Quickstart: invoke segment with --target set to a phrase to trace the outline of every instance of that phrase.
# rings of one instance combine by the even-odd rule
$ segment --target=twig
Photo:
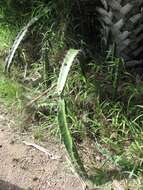
[[[25,107],[26,107],[26,108],[31,106],[34,102],[38,101],[41,97],[45,96],[49,91],[49,89],[47,89],[47,90],[43,92],[32,100],[28,103],[27,103]]]
[[[39,95],[33,99],[28,103],[26,104],[25,108],[28,108],[29,107],[34,103],[47,94],[54,86],[55,85],[51,86],[52,87],[48,89],[43,92]]]
[[[25,145],[33,147],[46,154],[50,159],[55,160],[60,159],[62,158],[58,156],[54,156],[53,153],[48,152],[46,148],[45,150],[45,148],[34,143],[31,143],[24,141],[23,142]]]

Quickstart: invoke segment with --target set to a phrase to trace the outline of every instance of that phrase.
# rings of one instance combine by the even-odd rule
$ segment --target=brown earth
[[[41,142],[35,141],[31,133],[22,134],[15,128],[15,124],[14,117],[6,111],[4,106],[0,103],[0,190],[86,190],[85,184],[74,171],[70,163],[67,155],[64,148],[61,143],[56,141],[49,137],[46,142]],[[94,188],[94,190],[143,190],[143,186],[142,182],[139,178],[132,180],[128,181],[127,179],[117,180],[113,178],[106,183],[99,187]],[[43,152],[33,146],[25,145],[24,141],[28,143],[34,143],[43,147],[51,154],[56,158],[54,160]],[[88,151],[85,153],[89,155],[88,153]]]
[[[24,135],[18,134],[17,130],[16,130],[11,126],[15,123],[11,116],[5,111],[3,106],[1,104],[0,109],[0,190],[80,190],[84,189],[83,185],[81,181],[77,175],[73,172],[67,158],[66,153],[64,149],[60,143],[56,143],[49,138],[48,142],[40,144],[43,148],[44,146],[50,153],[59,158],[52,159],[42,152],[32,146],[28,146],[23,143],[23,141],[32,142],[39,144],[39,142],[34,142],[33,138],[28,135]]]

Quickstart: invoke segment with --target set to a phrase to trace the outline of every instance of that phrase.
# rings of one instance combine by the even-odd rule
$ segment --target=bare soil
[[[40,144],[40,145],[44,147],[51,153],[55,156],[60,157],[54,160],[49,157],[45,154],[34,147],[25,145],[22,141],[27,141],[27,142],[39,144],[38,142],[34,142],[33,138],[28,135],[24,135],[18,134],[17,130],[13,129],[14,122],[13,118],[5,111],[4,106],[0,105],[0,190],[82,190],[83,188],[82,184],[80,180],[77,176],[71,169],[64,149],[60,143],[56,143],[49,138],[48,142]]]
[[[0,103],[0,190],[86,190],[85,184],[77,175],[70,164],[67,154],[64,147],[58,142],[49,137],[46,142],[39,142],[34,140],[32,134],[28,133],[22,134],[19,130],[15,128],[15,124],[14,117],[6,111],[5,107]],[[112,177],[108,182],[99,187],[99,186],[93,189],[94,190],[143,190],[142,180],[139,181],[139,179],[129,180],[124,178],[120,180],[116,179],[110,170],[110,174]],[[53,159],[41,151],[34,147],[26,145],[24,142],[25,141],[29,143],[34,143],[43,147],[57,159]],[[84,159],[86,164],[88,162],[89,156],[88,159]],[[86,150],[86,155],[89,155],[88,150]],[[99,178],[99,176],[96,177]]]

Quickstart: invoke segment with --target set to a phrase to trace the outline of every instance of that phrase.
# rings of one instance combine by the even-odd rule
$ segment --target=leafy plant
[[[63,140],[68,153],[72,162],[75,167],[77,172],[83,177],[84,177],[86,180],[88,176],[85,170],[83,163],[80,158],[78,153],[77,148],[75,144],[71,135],[71,133],[68,127],[68,123],[66,117],[66,109],[64,100],[60,99],[62,100],[59,100],[59,110],[58,117],[59,123],[61,134]]]
[[[68,127],[67,117],[66,112],[65,100],[61,98],[59,98],[59,105],[58,118],[61,135],[68,153],[77,171],[80,175],[86,179],[88,177],[86,171],[78,153],[77,148],[75,144],[69,128]],[[79,50],[70,49],[67,53],[63,61],[61,69],[59,76],[57,85],[57,89],[56,93],[60,96],[62,97],[63,91],[66,84],[66,82],[70,68],[79,52]]]
[[[29,20],[37,15],[44,15],[35,24],[28,28],[30,32],[25,33],[26,30],[21,32],[22,37],[19,43],[23,38],[23,44],[34,38],[37,39],[36,43],[30,48],[30,52],[37,47],[36,56],[39,51],[39,57],[31,63],[28,63],[30,68],[26,79],[32,74],[37,72],[44,76],[37,84],[36,88],[31,90],[32,97],[46,90],[49,92],[36,102],[37,110],[40,126],[35,128],[34,132],[35,138],[42,138],[47,131],[49,125],[52,124],[52,130],[60,131],[63,140],[72,162],[81,176],[88,178],[91,172],[95,174],[90,178],[95,180],[98,185],[111,181],[117,177],[111,175],[111,168],[120,169],[121,178],[126,178],[125,173],[131,178],[140,174],[142,170],[142,119],[143,115],[142,104],[142,91],[143,87],[141,75],[136,74],[136,68],[133,68],[132,74],[124,66],[130,66],[142,63],[142,2],[137,1],[125,2],[119,0],[115,1],[78,1],[39,1],[21,1],[21,4],[28,8],[19,12],[18,8],[19,2],[14,7],[15,0],[1,2],[2,8],[1,18],[8,24],[15,22],[20,27],[32,20]],[[7,92],[7,88],[11,89],[11,84],[2,81],[1,91],[10,96],[15,97],[15,91],[19,91],[15,87]],[[55,115],[57,115],[57,111],[50,111],[56,107],[58,99],[58,114],[59,128],[56,129]],[[58,80],[57,87],[55,91],[50,86]],[[61,60],[63,60],[59,76],[59,68]],[[40,108],[46,107],[46,115]],[[98,175],[98,172],[104,174],[105,180],[102,180],[103,175]],[[81,49],[85,56],[79,55],[81,51],[78,49]],[[41,118],[44,118],[44,123],[40,124]],[[88,158],[84,159],[84,151]],[[20,19],[16,20],[17,16],[21,15]],[[18,43],[13,55],[20,44]],[[92,151],[87,152],[94,145]],[[45,9],[49,11],[45,15]],[[27,34],[25,40],[23,35]],[[121,59],[124,58],[125,65]],[[107,51],[110,51],[106,57]],[[94,15],[91,14],[93,9]],[[114,51],[111,52],[110,47]],[[94,157],[92,161],[91,155]],[[8,13],[9,7],[11,9]],[[140,67],[140,73],[142,72]]]

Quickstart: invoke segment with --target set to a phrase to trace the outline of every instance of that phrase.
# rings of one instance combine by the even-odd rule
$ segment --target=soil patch
[[[30,146],[26,146],[22,141],[26,141],[31,143],[35,143],[39,144],[38,142],[34,142],[33,138],[26,135],[20,135],[12,129],[12,125],[14,122],[7,112],[5,110],[1,104],[0,109],[0,190],[82,190],[83,188],[80,180],[71,170],[66,157],[66,154],[63,147],[49,138],[48,142],[39,145],[46,148],[50,153],[60,158],[54,160],[49,157],[42,152]]]

